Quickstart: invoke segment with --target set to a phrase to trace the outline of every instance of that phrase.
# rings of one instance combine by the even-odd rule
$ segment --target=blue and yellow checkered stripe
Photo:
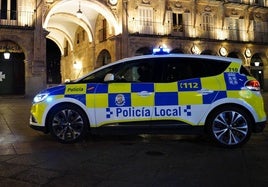
[[[67,84],[65,88],[52,95],[62,95],[68,98],[73,98],[85,104],[89,108],[97,108],[120,107],[116,105],[115,101],[118,94],[122,94],[125,100],[124,107],[155,106],[161,106],[201,104],[209,104],[216,100],[230,96],[233,97],[233,91],[241,89],[244,83],[248,79],[245,77],[235,73],[227,73],[223,76],[203,78],[198,78],[176,82],[170,83],[100,83],[78,84]],[[210,90],[214,90],[214,92],[207,94],[198,94],[198,91],[202,89],[202,85],[206,85],[206,89]],[[226,84],[220,84],[221,88],[219,82],[223,83],[226,82]],[[147,94],[146,96],[142,96],[141,94]],[[146,91],[146,93],[142,92]]]

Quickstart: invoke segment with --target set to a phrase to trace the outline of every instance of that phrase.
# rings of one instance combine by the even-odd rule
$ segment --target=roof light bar
[[[162,54],[169,54],[170,53],[170,49],[166,48],[167,47],[163,48],[161,45],[159,48],[154,48],[153,50],[153,54],[157,55]]]

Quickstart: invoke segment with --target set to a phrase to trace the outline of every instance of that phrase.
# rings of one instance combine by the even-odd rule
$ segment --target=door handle
[[[199,94],[206,95],[211,94],[215,91],[207,89],[206,89],[202,89],[197,91]]]
[[[152,92],[144,91],[142,91],[138,93],[138,95],[144,97],[152,95]]]

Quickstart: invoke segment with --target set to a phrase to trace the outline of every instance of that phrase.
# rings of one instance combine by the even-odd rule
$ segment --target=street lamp
[[[6,50],[3,55],[4,55],[4,59],[7,60],[11,59],[10,58],[10,53],[6,48]]]
[[[80,1],[79,4],[79,8],[77,12],[76,11],[76,16],[80,19],[81,18],[83,13],[82,12],[80,8]]]

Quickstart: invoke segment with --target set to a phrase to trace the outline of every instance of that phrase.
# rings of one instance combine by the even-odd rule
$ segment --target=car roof
[[[208,59],[217,60],[231,62],[235,62],[242,63],[241,59],[236,58],[226,57],[210,55],[203,55],[185,54],[160,54],[158,55],[145,55],[130,57],[119,60],[120,61],[124,61],[140,59],[155,58],[168,58],[172,57],[179,58],[191,58]]]
[[[242,64],[242,60],[237,58],[225,57],[210,55],[203,55],[185,54],[160,54],[158,55],[143,55],[131,57],[124,58],[114,62],[108,64],[98,68],[82,77],[77,80],[78,81],[91,74],[102,69],[118,64],[130,61],[137,60],[145,59],[160,58],[188,58],[207,59],[220,61],[229,62],[233,62],[237,63],[241,65]]]

